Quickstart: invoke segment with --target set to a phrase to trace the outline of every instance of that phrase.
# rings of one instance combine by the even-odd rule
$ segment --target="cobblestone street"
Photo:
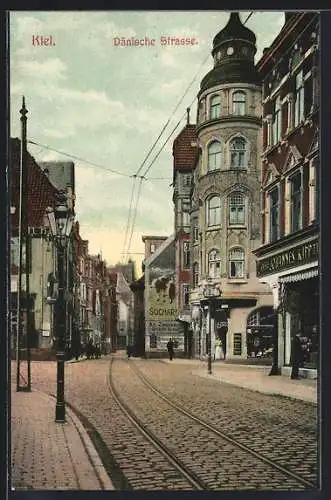
[[[282,471],[272,469],[270,465],[218,436],[211,437],[210,432],[179,413],[142,383],[131,368],[136,367],[157,388],[175,402],[246,447],[315,484],[317,475],[317,405],[286,397],[263,394],[199,376],[193,363],[172,364],[150,360],[132,360],[128,363],[120,356],[115,356],[112,366],[112,376],[115,388],[125,402],[144,423],[192,473],[199,476],[206,489],[231,490],[255,489],[300,490],[308,489],[294,478],[284,476]],[[111,393],[109,383],[110,357],[99,360],[82,361],[78,363],[67,363],[65,369],[66,380],[65,387],[68,408],[74,409],[87,430],[116,489],[121,490],[193,489],[191,484],[180,475],[163,455],[151,444],[144,437],[122,412]],[[26,444],[22,438],[22,431],[15,419],[15,412],[22,399],[29,400],[30,394],[13,394],[13,481],[22,488],[46,488],[50,470],[55,477],[65,459],[47,463],[47,449],[55,444],[33,442]],[[37,362],[32,364],[32,386],[34,390],[55,395],[56,387],[56,362]],[[73,473],[67,475],[66,489],[85,489]],[[53,423],[54,400],[49,399],[49,418],[57,433],[62,428]],[[103,488],[91,478],[87,484],[90,489]],[[23,472],[25,462],[30,454],[33,458],[28,469]],[[67,445],[77,448],[78,442]],[[49,487],[57,487],[53,480]],[[34,480],[37,471],[39,475],[38,481]],[[16,373],[12,364],[12,377]],[[53,443],[57,440],[54,433]]]

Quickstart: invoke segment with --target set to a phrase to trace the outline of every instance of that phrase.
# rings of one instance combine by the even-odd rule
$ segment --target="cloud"
[[[41,62],[34,60],[27,61],[25,60],[20,61],[17,68],[21,73],[23,78],[26,77],[30,77],[38,80],[51,79],[53,84],[55,81],[62,80],[66,79],[67,77],[64,73],[66,72],[67,68],[66,64],[58,58],[50,58],[45,61]]]

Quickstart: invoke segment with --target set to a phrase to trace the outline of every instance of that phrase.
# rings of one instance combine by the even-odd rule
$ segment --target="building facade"
[[[221,291],[221,296],[215,300],[215,313],[211,319],[211,341],[213,353],[216,337],[220,338],[226,358],[246,358],[254,353],[250,336],[251,326],[258,322],[257,318],[271,317],[270,321],[273,325],[272,296],[268,286],[259,282],[256,276],[256,266],[253,251],[261,244],[260,219],[260,155],[262,151],[261,122],[261,87],[260,78],[254,63],[254,56],[256,52],[256,39],[254,33],[242,24],[238,13],[231,13],[227,25],[214,37],[212,53],[214,66],[202,80],[198,97],[197,132],[198,161],[194,171],[193,186],[191,197],[191,243],[192,287],[190,301],[197,354],[203,357],[207,352],[207,338],[210,311],[205,312],[203,290],[208,277]],[[268,347],[272,334],[261,336],[257,341]]]
[[[53,313],[52,306],[47,303],[47,289],[49,277],[55,271],[56,253],[54,243],[50,237],[45,218],[47,207],[55,204],[57,190],[42,171],[32,156],[27,151],[27,209],[28,241],[27,250],[25,243],[22,250],[23,258],[22,291],[23,337],[27,335],[27,328],[29,328],[29,340],[32,358],[48,358],[52,356],[52,347],[54,343],[55,333],[53,329]],[[17,302],[19,263],[19,177],[21,144],[19,139],[11,139],[10,144],[11,198],[10,242],[11,288],[11,348],[16,347],[17,319]],[[28,264],[29,284],[29,297],[26,296],[25,264]],[[29,305],[27,313],[27,300],[29,300]],[[29,321],[26,320],[29,313]]]
[[[319,335],[319,185],[320,172],[318,131],[319,120],[319,15],[315,13],[286,13],[284,27],[258,63],[258,70],[263,83],[263,153],[262,176],[262,244],[255,252],[257,259],[257,273],[261,282],[268,283],[273,292],[274,308],[278,313],[278,367],[286,372],[291,360],[291,339],[296,333],[300,333],[305,355],[304,368],[300,371],[307,376],[316,377],[318,357]]]
[[[193,172],[195,168],[197,159],[197,145],[196,126],[189,123],[189,108],[187,111],[187,124],[174,141],[173,146],[173,192],[174,214],[174,228],[176,252],[176,276],[175,280],[176,290],[176,298],[178,314],[178,320],[184,336],[184,352],[187,357],[191,358],[194,354],[193,331],[191,327],[190,302],[190,292],[192,276],[191,265],[191,244],[190,240],[191,232],[191,222],[190,218],[191,204],[191,195],[193,176]]]

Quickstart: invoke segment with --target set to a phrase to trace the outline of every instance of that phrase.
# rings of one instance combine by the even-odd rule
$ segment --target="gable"
[[[265,169],[263,181],[262,183],[263,187],[264,187],[274,182],[279,176],[280,175],[278,171],[273,163],[269,163],[266,169]]]
[[[302,159],[302,156],[298,149],[295,145],[293,145],[289,147],[289,151],[283,167],[283,172],[285,172],[289,170],[300,163]]]

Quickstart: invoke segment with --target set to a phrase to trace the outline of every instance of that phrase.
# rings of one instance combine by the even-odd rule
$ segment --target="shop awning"
[[[300,272],[294,273],[290,275],[284,276],[279,277],[279,282],[282,283],[295,282],[310,279],[314,277],[318,276],[319,272],[317,267],[312,269],[306,270]]]

